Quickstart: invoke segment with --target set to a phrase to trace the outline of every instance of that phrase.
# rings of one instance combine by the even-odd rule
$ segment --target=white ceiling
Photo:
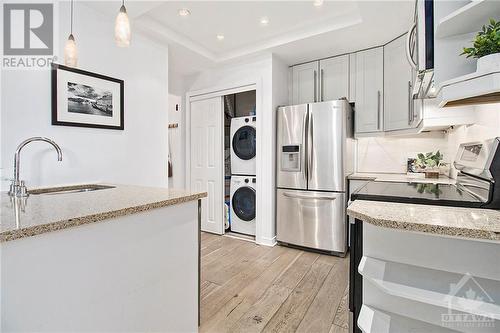
[[[414,2],[410,0],[396,1],[326,1],[321,7],[315,7],[312,1],[191,1],[187,2],[167,1],[128,1],[126,5],[133,22],[134,28],[159,42],[169,44],[171,67],[176,71],[183,74],[190,74],[213,65],[264,52],[273,52],[290,65],[319,58],[335,55],[383,44],[406,31],[411,21]],[[116,12],[116,1],[88,2],[88,5],[108,15]],[[186,17],[178,16],[178,10],[182,8],[188,8],[192,14]],[[268,26],[261,26],[260,19],[265,16],[270,20]],[[220,34],[224,35],[224,40],[220,41],[215,37]]]

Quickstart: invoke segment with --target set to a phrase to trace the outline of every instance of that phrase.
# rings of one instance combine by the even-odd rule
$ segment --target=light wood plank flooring
[[[259,246],[254,243],[228,237],[202,233],[201,251],[202,255],[201,312],[201,323],[200,332],[281,332],[348,333],[348,312],[347,295],[348,273],[348,258],[338,258],[279,246],[271,247]]]

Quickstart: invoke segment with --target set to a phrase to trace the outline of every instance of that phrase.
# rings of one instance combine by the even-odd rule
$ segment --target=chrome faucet
[[[46,142],[50,144],[54,147],[57,152],[58,156],[58,161],[62,161],[62,152],[60,148],[57,143],[50,139],[43,137],[32,137],[20,143],[16,150],[14,157],[14,178],[10,186],[9,195],[15,197],[27,197],[28,193],[25,182],[19,179],[20,167],[20,154],[23,147],[30,143],[34,141],[41,141]]]

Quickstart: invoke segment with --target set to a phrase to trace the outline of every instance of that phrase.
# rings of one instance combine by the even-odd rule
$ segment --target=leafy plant
[[[489,25],[483,25],[482,30],[477,34],[473,43],[473,47],[465,47],[460,55],[465,55],[469,58],[480,58],[487,55],[496,53],[500,53],[500,22],[496,22],[494,19],[490,19]]]
[[[427,154],[419,153],[415,162],[416,166],[422,169],[432,168],[441,166],[443,163],[442,161],[444,156],[440,153],[439,149],[436,153],[431,152],[425,153]]]
[[[439,188],[438,184],[427,184],[422,183],[418,184],[414,184],[414,186],[417,190],[417,192],[421,194],[425,193],[430,194],[434,194],[437,199],[441,193],[442,195],[442,191]]]

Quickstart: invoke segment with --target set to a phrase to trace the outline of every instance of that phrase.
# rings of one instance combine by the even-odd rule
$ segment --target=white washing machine
[[[231,231],[249,235],[255,235],[256,233],[255,217],[256,209],[256,178],[251,176],[231,176],[231,206]]]
[[[230,127],[231,137],[231,173],[234,175],[245,175],[256,176],[256,116],[248,116],[246,117],[237,117],[232,119]]]

